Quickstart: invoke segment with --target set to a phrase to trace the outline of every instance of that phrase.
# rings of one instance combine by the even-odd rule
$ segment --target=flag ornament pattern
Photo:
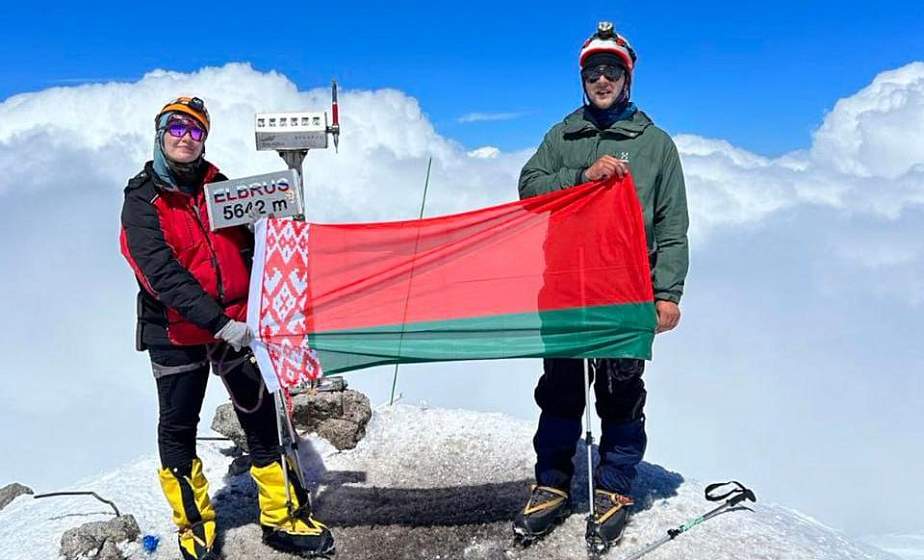
[[[641,208],[630,176],[620,181],[587,184],[528,199],[459,214],[417,220],[360,224],[317,224],[286,219],[262,219],[255,228],[256,244],[247,321],[257,335],[254,350],[270,390],[298,385],[320,376],[385,364],[528,357],[630,357],[650,359],[656,319]]]
[[[306,323],[305,312],[309,295],[308,288],[308,223],[289,219],[277,219],[269,227],[265,220],[258,224],[255,233],[260,241],[255,248],[255,263],[260,262],[259,271],[255,265],[252,275],[249,302],[260,302],[259,306],[249,305],[248,322],[258,341],[277,340],[276,344],[261,346],[256,353],[269,390],[273,392],[282,386],[290,389],[322,375],[317,355],[308,345],[308,338],[304,336]],[[256,317],[252,310],[260,310]]]

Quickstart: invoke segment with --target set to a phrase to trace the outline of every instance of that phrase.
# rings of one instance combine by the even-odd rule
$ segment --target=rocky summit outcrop
[[[12,483],[0,489],[0,511],[17,497],[24,494],[34,494],[32,489],[24,485],[17,483]]]
[[[372,413],[369,399],[362,393],[350,389],[338,392],[322,392],[314,394],[304,393],[297,395],[293,398],[293,419],[296,429],[315,433],[327,440],[339,450],[353,449],[363,437]]]
[[[369,400],[363,393],[346,389],[339,391],[306,391],[293,395],[293,405],[292,418],[295,429],[301,434],[315,433],[328,441],[339,450],[353,449],[364,436],[366,428],[372,413]],[[229,403],[218,407],[211,427],[214,431],[227,437],[243,450],[247,450],[246,438],[234,411],[233,404]]]
[[[140,529],[138,523],[132,515],[123,515],[107,521],[93,521],[67,531],[62,535],[60,553],[68,560],[75,560],[91,558],[99,560],[123,560],[125,556],[117,545],[121,543],[129,543],[137,540],[140,534]]]

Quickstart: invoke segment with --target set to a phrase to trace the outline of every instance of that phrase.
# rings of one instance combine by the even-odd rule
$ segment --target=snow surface
[[[301,450],[311,479],[321,483],[314,488],[317,516],[332,527],[338,544],[337,558],[380,560],[404,558],[480,560],[557,559],[586,558],[583,541],[586,498],[585,455],[577,453],[578,476],[573,489],[579,510],[550,536],[528,548],[517,547],[511,539],[510,520],[525,500],[532,469],[532,424],[502,415],[399,405],[375,411],[365,438],[353,451],[340,452],[324,441],[311,436]],[[884,560],[898,557],[851,540],[805,515],[775,504],[758,503],[753,512],[741,511],[717,517],[647,556],[646,560],[688,559],[821,560],[859,559]],[[22,495],[0,512],[0,560],[57,559],[61,533],[86,522],[111,518],[109,507],[90,498],[53,498],[37,500]],[[232,459],[230,443],[202,442],[199,449],[219,517],[219,530],[225,559],[264,558],[281,560],[291,558],[260,545],[254,485],[247,474],[225,477]],[[672,528],[713,508],[703,497],[703,485],[656,465],[643,464],[634,493],[638,506],[622,545],[606,556],[618,560]],[[157,457],[147,456],[95,479],[82,481],[67,489],[94,490],[135,516],[144,533],[161,536],[161,545],[153,555],[144,554],[136,543],[124,549],[132,558],[178,559],[169,512],[156,480]]]
[[[892,534],[886,535],[878,535],[865,537],[861,540],[865,543],[891,553],[905,560],[924,560],[924,535]]]

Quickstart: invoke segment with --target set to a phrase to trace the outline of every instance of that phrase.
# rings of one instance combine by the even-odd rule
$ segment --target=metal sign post
[[[292,217],[297,220],[305,220],[303,163],[309,149],[323,149],[328,147],[328,135],[332,136],[335,149],[339,147],[339,137],[340,131],[336,81],[332,81],[332,108],[330,125],[327,112],[291,112],[259,113],[255,115],[255,138],[257,151],[275,150],[297,178],[298,188],[298,201],[302,202],[301,211]],[[303,476],[304,470],[299,456],[298,447],[299,438],[291,421],[287,407],[287,392],[281,386],[274,396],[276,407],[278,436],[281,450],[281,458],[289,513],[290,517],[295,515],[289,481],[289,466],[293,468],[295,475],[304,489],[308,490]],[[253,222],[262,216],[254,216]]]

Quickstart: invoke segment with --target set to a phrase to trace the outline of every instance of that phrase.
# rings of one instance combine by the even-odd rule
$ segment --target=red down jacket
[[[139,351],[151,346],[204,344],[214,342],[214,334],[231,319],[245,320],[253,244],[253,235],[243,226],[210,231],[205,198],[201,185],[195,197],[178,190],[158,179],[149,161],[143,170],[127,183],[121,217],[120,250],[133,269],[139,282],[137,344]],[[215,166],[209,164],[201,184],[226,179]]]

